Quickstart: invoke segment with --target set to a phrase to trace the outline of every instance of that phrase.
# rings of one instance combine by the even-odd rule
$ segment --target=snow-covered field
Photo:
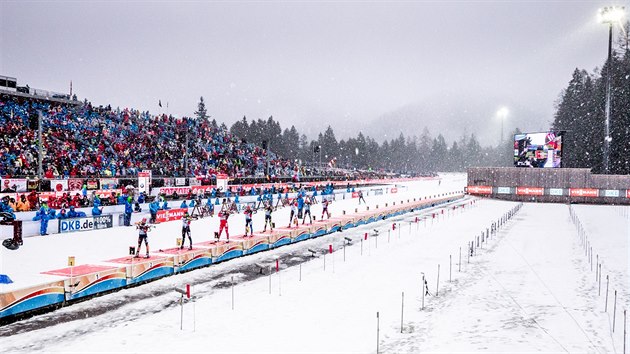
[[[368,353],[379,352],[580,352],[621,353],[623,349],[623,310],[628,308],[628,240],[630,236],[627,207],[574,206],[596,254],[603,260],[602,275],[611,278],[608,311],[604,312],[605,283],[598,296],[598,284],[565,204],[527,204],[469,260],[466,245],[517,203],[480,199],[475,204],[446,213],[434,222],[410,223],[417,216],[434,211],[425,211],[369,225],[242,258],[121,291],[0,328],[0,352],[266,352],[270,353],[321,352]],[[79,261],[86,263],[112,258],[135,241],[135,230],[123,229],[112,235],[93,233],[56,236],[39,240],[28,238],[23,257],[41,258],[42,270],[64,267],[66,256],[75,252]],[[423,195],[463,188],[465,175],[445,176],[439,187],[436,181],[409,183],[408,195]],[[151,242],[156,247],[172,246],[180,226],[177,222],[163,225]],[[207,219],[193,222],[194,242],[208,240],[215,226]],[[183,305],[183,331],[180,327],[179,295],[172,288],[180,288],[191,283],[196,300]],[[272,265],[279,256],[280,272],[259,274],[255,264]],[[618,290],[615,330],[612,334],[613,290]],[[378,228],[379,236],[360,243],[361,235]],[[422,297],[421,278],[425,275],[431,296]],[[333,203],[334,208],[355,207],[352,200]],[[31,272],[20,272],[13,278],[30,280]],[[399,230],[387,232],[395,220],[402,224]],[[336,252],[323,256],[330,243]],[[354,240],[344,250],[344,236]],[[307,248],[319,251],[314,258]],[[289,218],[279,210],[277,218]],[[56,250],[60,259],[50,260]],[[253,221],[261,225],[260,215]],[[377,339],[377,311],[379,331]]]

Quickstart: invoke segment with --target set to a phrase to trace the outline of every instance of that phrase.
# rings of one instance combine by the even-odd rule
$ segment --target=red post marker
[[[415,221],[417,224],[419,220],[418,217],[415,217]]]
[[[444,210],[442,208],[441,213],[442,214],[444,214]]]
[[[367,240],[368,237],[368,233],[366,232],[364,236],[364,240]]]
[[[396,228],[396,223],[393,223],[392,226],[392,230],[395,230]]]
[[[186,284],[186,294],[188,299],[190,299],[191,295],[190,294],[190,284]]]
[[[333,251],[333,247],[331,243],[329,246],[329,253],[332,253]]]
[[[435,213],[432,213],[432,218],[435,218]]]

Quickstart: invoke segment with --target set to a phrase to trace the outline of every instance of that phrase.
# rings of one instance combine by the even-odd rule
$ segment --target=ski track
[[[0,348],[3,353],[43,351],[50,352],[253,352],[376,352],[375,312],[380,311],[380,353],[450,352],[576,352],[603,353],[621,352],[622,312],[628,305],[627,287],[622,284],[628,278],[627,255],[630,224],[627,210],[616,208],[612,214],[610,207],[574,206],[589,235],[591,243],[604,260],[603,276],[611,275],[611,289],[618,288],[617,331],[613,334],[611,328],[612,291],[605,314],[603,294],[598,296],[598,285],[566,206],[558,204],[527,204],[467,262],[466,245],[517,203],[480,199],[474,208],[468,208],[423,224],[409,224],[416,216],[432,212],[426,210],[344,231],[342,236],[353,238],[353,244],[347,247],[349,262],[341,264],[343,237],[330,235],[219,264],[110,294],[0,328]],[[193,284],[197,310],[197,334],[190,329],[191,304],[184,305],[187,321],[183,332],[179,331],[179,299],[171,289]],[[273,274],[273,297],[266,293],[268,273],[260,275],[254,263],[275,266],[275,257],[281,258],[282,297],[279,274]],[[422,311],[420,281],[422,271],[426,275],[430,292],[435,295],[437,263],[441,263],[439,296],[427,296]],[[331,242],[336,248],[337,269],[334,274],[329,254],[327,268],[322,272],[322,258]],[[381,230],[379,238],[370,237],[362,258],[358,256],[359,238],[375,229]],[[237,309],[229,311],[232,276],[238,288]],[[405,291],[403,334],[400,333],[400,290]],[[395,221],[401,221],[400,233],[388,231]],[[453,256],[452,281],[449,283],[449,255]],[[462,250],[462,271],[458,272],[459,246]],[[304,283],[297,280],[298,264],[304,275]],[[317,249],[319,253],[313,258],[307,248]]]

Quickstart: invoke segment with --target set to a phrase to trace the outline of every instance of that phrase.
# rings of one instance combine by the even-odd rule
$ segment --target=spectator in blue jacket
[[[94,205],[91,211],[93,217],[94,216],[98,216],[102,215],[102,208],[97,207],[99,206]]]
[[[94,206],[100,207],[102,204],[100,197],[96,194],[94,194],[93,203]]]
[[[13,208],[9,205],[8,198],[6,197],[0,201],[0,219],[1,217],[3,221],[11,221],[15,220],[15,216]]]
[[[133,207],[131,203],[131,197],[130,197],[125,200],[124,225],[127,226],[131,226],[130,222],[131,220],[131,216],[133,212]]]
[[[58,217],[57,215],[57,219],[65,219],[69,218],[68,214],[65,208],[62,208],[60,211]]]
[[[155,200],[149,204],[149,208],[151,216],[151,220],[150,221],[151,223],[155,223],[156,221],[157,213],[160,208],[159,204],[157,200]]]

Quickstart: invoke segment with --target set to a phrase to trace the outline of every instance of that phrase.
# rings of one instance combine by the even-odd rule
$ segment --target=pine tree
[[[195,116],[200,120],[206,120],[209,118],[205,104],[203,96],[201,96],[198,105],[197,111],[194,112]]]

